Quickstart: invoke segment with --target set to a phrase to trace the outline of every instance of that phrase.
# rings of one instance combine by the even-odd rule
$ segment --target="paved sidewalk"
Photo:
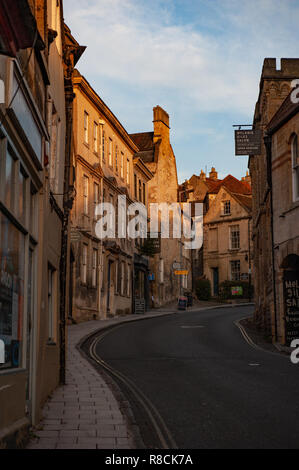
[[[29,449],[136,449],[136,443],[127,422],[112,391],[103,378],[96,370],[80,353],[76,346],[86,337],[97,331],[115,324],[172,314],[177,312],[177,304],[175,303],[166,307],[151,311],[144,315],[132,315],[105,320],[89,322],[68,326],[68,345],[66,379],[66,385],[59,387],[48,401],[44,408],[43,413],[44,418],[40,424],[34,431],[34,436],[27,447]],[[220,304],[196,301],[196,305],[187,311],[194,311],[200,309],[212,308]]]

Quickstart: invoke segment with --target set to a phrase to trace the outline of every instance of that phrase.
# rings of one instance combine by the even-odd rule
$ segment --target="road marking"
[[[270,351],[254,343],[252,339],[250,338],[245,329],[241,324],[240,322],[243,320],[250,318],[251,317],[244,317],[239,320],[234,322],[235,326],[239,329],[243,337],[248,344],[253,348],[258,351],[261,351],[268,354],[276,356],[283,357],[287,358],[289,360],[289,356],[284,356],[278,352],[276,352]]]
[[[252,363],[248,365],[251,367],[258,367],[261,365],[259,364],[255,363],[257,364]]]
[[[182,329],[200,329],[205,328],[205,326],[199,325],[195,326],[181,326]]]
[[[178,448],[169,430],[159,412],[151,402],[134,383],[120,372],[108,365],[103,359],[99,357],[96,351],[96,347],[103,339],[109,333],[118,329],[125,325],[124,323],[102,333],[102,334],[94,339],[89,349],[89,353],[91,358],[109,372],[124,383],[130,390],[143,408],[147,414],[155,430],[163,448],[166,449],[176,449]]]

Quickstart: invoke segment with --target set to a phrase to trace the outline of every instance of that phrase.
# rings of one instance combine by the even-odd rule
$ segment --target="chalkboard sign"
[[[299,271],[285,271],[284,276],[284,290],[285,312],[285,322],[286,344],[289,347],[294,339],[299,339]]]
[[[178,301],[178,309],[181,310],[186,310],[187,308],[188,299],[185,297],[180,297]]]
[[[135,314],[145,314],[145,300],[143,299],[135,299]]]

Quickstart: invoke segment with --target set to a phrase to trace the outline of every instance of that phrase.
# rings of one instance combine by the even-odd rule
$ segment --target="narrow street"
[[[299,373],[298,366],[292,365],[288,357],[255,349],[246,342],[234,322],[252,313],[252,307],[238,307],[196,312],[186,312],[160,318],[126,324],[110,332],[96,345],[96,355],[133,382],[158,410],[178,448],[200,449],[255,448],[266,449],[273,448],[299,448],[299,422],[297,418],[299,414],[298,392],[299,388]]]

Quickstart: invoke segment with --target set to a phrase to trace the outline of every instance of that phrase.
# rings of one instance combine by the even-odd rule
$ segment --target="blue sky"
[[[78,64],[79,69],[122,123],[129,133],[152,130],[152,108],[158,104],[169,112],[171,127],[171,139],[177,160],[178,174],[180,182],[206,168],[216,167],[221,178],[229,173],[237,177],[245,175],[247,168],[247,157],[234,157],[233,124],[247,124],[251,122],[258,93],[259,81],[264,57],[276,57],[279,61],[281,57],[299,57],[299,1],[295,0],[87,0],[64,0],[64,17],[76,39],[88,48]]]

